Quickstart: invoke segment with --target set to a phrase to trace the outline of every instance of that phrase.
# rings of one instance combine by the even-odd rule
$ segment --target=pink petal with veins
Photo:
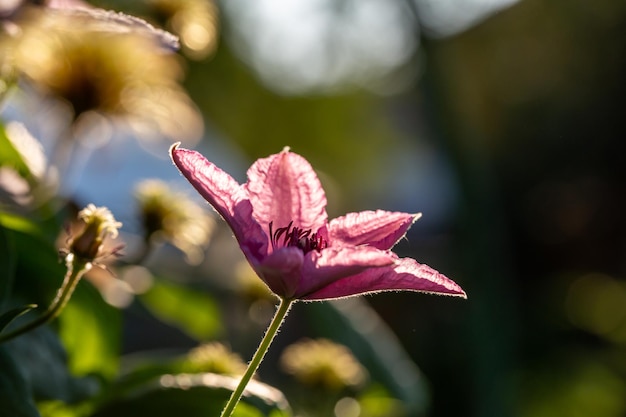
[[[170,150],[172,160],[182,174],[191,184],[213,207],[224,219],[231,228],[236,238],[247,256],[253,256],[257,262],[267,248],[268,241],[263,231],[252,217],[252,206],[245,193],[244,189],[231,176],[214,165],[196,151],[178,148],[178,144],[174,144]]]
[[[248,171],[247,193],[254,208],[254,217],[267,233],[269,223],[273,222],[274,228],[285,227],[291,222],[304,230],[309,229],[315,232],[327,223],[326,204],[326,196],[319,180],[309,163],[304,158],[285,149],[281,153],[262,159],[257,160]]]
[[[406,233],[410,227],[422,214],[411,214],[399,212],[391,212],[380,210],[375,211],[365,211],[357,213],[350,213],[344,216],[331,220],[328,227],[329,231],[329,240],[332,246],[338,245],[355,246],[366,244],[382,250],[387,250],[392,248]]]
[[[319,300],[340,298],[384,291],[405,290],[444,295],[456,296],[466,298],[466,294],[459,285],[442,274],[426,265],[418,263],[414,260],[409,258],[401,258],[396,265],[379,268],[372,268],[358,274],[337,280],[303,297],[307,300]]]
[[[391,265],[395,262],[397,258],[393,253],[379,250],[371,247],[364,246],[360,247],[350,247],[328,248],[319,252],[309,252],[309,258],[306,258],[302,268],[302,278],[299,284],[296,295],[298,298],[315,291],[338,279],[357,274],[367,269]]]

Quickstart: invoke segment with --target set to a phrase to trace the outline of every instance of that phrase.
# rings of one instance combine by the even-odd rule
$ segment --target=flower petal
[[[314,232],[326,224],[327,220],[325,193],[317,176],[309,163],[302,156],[290,152],[287,148],[280,153],[266,158],[257,160],[248,171],[247,191],[254,210],[254,217],[267,233],[269,223],[273,222],[274,228],[285,227],[292,221],[294,226],[303,229],[310,229]]]
[[[418,263],[414,260],[409,258],[401,258],[396,265],[380,268],[372,268],[355,275],[334,281],[323,287],[302,297],[306,300],[321,300],[339,298],[384,291],[406,290],[468,298],[460,286],[445,276],[426,265]]]
[[[263,255],[267,251],[268,239],[262,229],[254,220],[252,216],[252,206],[245,193],[244,189],[228,174],[207,160],[197,151],[180,148],[178,142],[170,148],[171,159],[183,175],[200,194],[208,201],[230,226],[244,253],[253,264],[257,264]]]
[[[382,250],[387,250],[392,248],[406,233],[410,226],[422,215],[397,212],[391,212],[380,210],[375,211],[365,211],[357,213],[350,213],[344,216],[331,220],[329,224],[329,240],[332,245],[341,245],[354,246],[366,244]]]
[[[293,247],[285,247],[273,252],[263,260],[257,269],[258,274],[274,293],[284,298],[292,298],[300,281],[301,275],[301,270],[304,260],[304,254],[299,248]]]
[[[299,283],[296,293],[296,298],[301,298],[324,287],[337,280],[360,273],[368,269],[392,265],[398,259],[393,253],[376,249],[368,246],[363,246],[359,247],[349,247],[327,248],[319,252],[309,252],[302,267],[302,277]]]

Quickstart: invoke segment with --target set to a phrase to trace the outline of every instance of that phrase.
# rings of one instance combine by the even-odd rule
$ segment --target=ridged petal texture
[[[466,297],[465,293],[460,286],[447,277],[426,265],[417,263],[414,259],[402,258],[394,265],[381,268],[370,268],[358,274],[336,280],[321,288],[308,294],[302,298],[309,300],[322,300],[387,291],[414,291],[434,294]]]
[[[333,245],[339,245],[356,246],[366,244],[384,250],[391,249],[406,233],[410,227],[422,214],[411,214],[399,212],[389,212],[381,210],[375,211],[365,211],[357,213],[350,213],[344,216],[331,220],[329,224],[329,237]]]
[[[252,216],[252,206],[242,186],[228,174],[207,160],[198,152],[179,148],[177,143],[170,150],[171,157],[174,163],[183,175],[191,184],[213,207],[227,223],[230,227],[248,259],[253,263],[258,263],[267,250],[268,240],[262,229],[254,220]]]
[[[317,176],[310,164],[302,157],[285,149],[281,153],[262,159],[257,160],[248,171],[247,191],[254,210],[253,214],[258,223],[267,231],[268,224],[273,221],[274,229],[287,226],[290,222],[303,229],[310,229],[315,232],[327,223],[325,193]]]

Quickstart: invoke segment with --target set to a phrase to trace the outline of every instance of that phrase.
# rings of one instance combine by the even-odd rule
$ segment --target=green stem
[[[222,412],[220,417],[230,417],[238,403],[247,385],[259,366],[285,318],[294,300],[281,299],[279,306],[260,344],[252,358],[247,368],[238,385],[231,395]]]
[[[29,323],[10,332],[4,334],[0,334],[0,343],[7,341],[32,330],[52,320],[58,316],[64,308],[71,297],[77,284],[82,276],[91,268],[91,263],[83,261],[77,260],[70,254],[66,259],[67,271],[63,282],[54,299],[48,308],[41,316]]]

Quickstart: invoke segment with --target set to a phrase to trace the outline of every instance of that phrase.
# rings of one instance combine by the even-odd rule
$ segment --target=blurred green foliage
[[[198,341],[210,340],[219,337],[223,330],[221,315],[218,305],[210,295],[163,280],[157,280],[147,292],[141,295],[140,300],[160,319],[176,326]]]

